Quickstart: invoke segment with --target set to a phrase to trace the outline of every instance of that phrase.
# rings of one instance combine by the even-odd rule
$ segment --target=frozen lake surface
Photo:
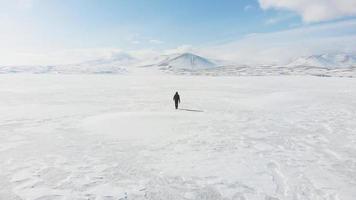
[[[168,200],[173,199],[198,200],[355,200],[356,193],[356,79],[344,78],[297,77],[221,77],[117,75],[0,75],[0,200],[103,200],[136,199]],[[172,99],[175,91],[179,91],[182,99],[181,110],[175,111]]]

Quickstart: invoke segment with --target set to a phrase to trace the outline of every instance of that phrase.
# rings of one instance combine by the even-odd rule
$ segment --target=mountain
[[[137,60],[128,54],[124,53],[115,53],[106,58],[92,60],[80,63],[73,64],[44,66],[0,66],[0,74],[13,73],[43,74],[123,74],[127,73],[126,67],[133,65]]]
[[[327,54],[313,55],[306,57],[302,57],[298,58],[287,65],[287,67],[312,67],[327,68],[331,69],[336,68],[345,68],[356,67],[356,58],[354,55],[338,53],[339,54]]]
[[[217,67],[217,64],[213,62],[206,58],[190,53],[184,53],[179,55],[172,58],[169,58],[159,63],[159,66],[164,67],[164,69],[177,70],[193,70],[191,71],[198,70],[209,69]]]
[[[313,55],[296,59],[287,65],[254,65],[256,66],[236,64],[232,62],[220,60],[212,60],[190,53],[162,55],[142,58],[136,58],[124,53],[116,53],[104,58],[74,64],[62,65],[38,66],[0,66],[0,74],[15,73],[47,74],[128,74],[126,73],[145,75],[165,72],[182,75],[200,75],[223,76],[268,76],[291,75],[304,75],[336,77],[356,77],[356,56],[349,54],[329,54]]]

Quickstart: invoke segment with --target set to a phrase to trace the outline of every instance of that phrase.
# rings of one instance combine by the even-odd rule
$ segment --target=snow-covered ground
[[[137,199],[168,200],[172,199],[199,200],[237,199],[242,200],[355,200],[356,193],[356,79],[287,76],[279,77],[230,77],[176,76],[171,75],[157,76],[136,75],[0,75],[0,200],[77,200],[81,199],[100,200]],[[172,99],[175,90],[180,91],[183,110],[174,111]]]

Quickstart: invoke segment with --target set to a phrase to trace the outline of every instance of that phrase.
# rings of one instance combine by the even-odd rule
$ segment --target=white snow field
[[[354,200],[356,196],[356,78],[330,78],[299,76],[249,77],[223,77],[156,75],[28,75],[0,75],[0,200],[117,200],[121,199],[188,200]],[[175,91],[179,91],[182,101],[181,107],[186,110],[175,110],[172,99]]]

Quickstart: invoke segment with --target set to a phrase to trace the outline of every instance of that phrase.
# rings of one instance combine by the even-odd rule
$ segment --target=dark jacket
[[[180,103],[180,97],[178,93],[176,93],[173,98],[174,101]]]

